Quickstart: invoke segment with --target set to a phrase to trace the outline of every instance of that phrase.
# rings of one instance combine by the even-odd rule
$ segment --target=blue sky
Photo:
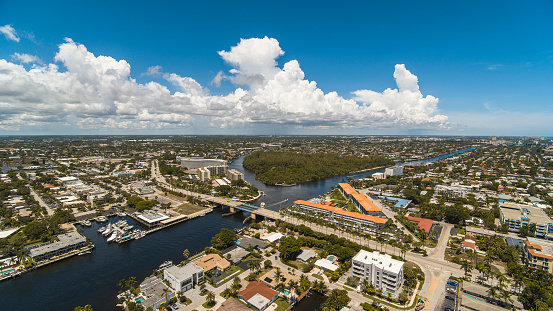
[[[79,1],[0,1],[0,134],[365,134],[498,135],[528,135],[551,136],[553,129],[553,4],[549,1],[534,1],[530,7],[521,1],[418,2],[406,1],[360,3],[356,1],[281,1],[277,3],[246,1],[153,2],[149,1],[97,1],[90,3]]]

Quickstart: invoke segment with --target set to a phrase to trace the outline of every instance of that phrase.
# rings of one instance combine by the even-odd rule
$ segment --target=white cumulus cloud
[[[1,33],[5,36],[7,40],[18,42],[20,41],[20,39],[17,34],[15,29],[10,25],[8,24],[9,25],[0,26],[0,33]]]
[[[36,56],[24,53],[21,54],[17,52],[10,56],[13,58],[11,59],[18,60],[22,63],[41,63],[41,59]]]
[[[56,123],[62,125],[73,124],[81,128],[100,130],[113,130],[156,129],[211,125],[223,128],[238,127],[247,123],[273,124],[303,128],[349,128],[385,128],[391,126],[407,128],[442,128],[448,125],[448,117],[438,113],[438,99],[431,95],[424,96],[419,89],[417,77],[400,64],[396,65],[394,76],[398,89],[387,89],[382,92],[360,90],[353,92],[353,98],[345,98],[334,92],[324,93],[315,82],[307,79],[297,60],[288,61],[280,68],[276,60],[284,53],[276,39],[266,37],[262,38],[243,39],[228,51],[218,52],[222,59],[232,67],[228,76],[220,71],[211,83],[217,86],[226,78],[240,87],[226,95],[214,96],[195,79],[174,73],[162,72],[161,66],[153,66],[140,76],[160,77],[179,88],[173,93],[164,85],[156,82],[138,83],[131,77],[131,66],[127,61],[101,55],[96,56],[83,45],[66,38],[54,58],[55,63],[45,64],[35,64],[28,70],[22,65],[0,59],[0,129],[7,131],[17,130],[22,127],[46,125]],[[25,53],[13,58],[24,63]]]

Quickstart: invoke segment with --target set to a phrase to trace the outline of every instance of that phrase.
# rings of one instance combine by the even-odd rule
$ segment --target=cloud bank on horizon
[[[105,56],[96,56],[83,45],[66,38],[54,58],[54,63],[43,64],[38,57],[24,53],[12,55],[13,62],[0,58],[0,131],[18,131],[24,127],[47,126],[54,123],[86,129],[104,130],[115,129],[159,129],[191,126],[208,118],[214,128],[234,128],[246,124],[265,124],[286,125],[302,128],[380,128],[398,127],[408,129],[444,129],[449,127],[448,116],[438,114],[438,98],[431,95],[423,96],[418,85],[418,78],[402,64],[395,65],[394,77],[397,85],[395,89],[388,88],[382,92],[363,90],[354,91],[351,99],[347,99],[334,92],[325,93],[317,87],[317,82],[307,80],[297,60],[288,61],[280,68],[276,60],[285,53],[276,39],[266,37],[243,39],[229,50],[218,52],[223,61],[233,68],[226,74],[222,71],[215,76],[211,84],[217,87],[226,79],[236,86],[235,90],[224,96],[211,95],[208,89],[190,77],[184,77],[174,73],[163,73],[161,66],[152,66],[142,76],[160,77],[177,87],[180,91],[171,92],[168,87],[153,81],[141,84],[131,77],[131,66],[127,61]],[[15,32],[11,26],[1,30],[7,39],[14,40]]]

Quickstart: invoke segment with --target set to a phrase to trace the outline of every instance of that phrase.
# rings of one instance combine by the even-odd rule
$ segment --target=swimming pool
[[[282,293],[288,296],[289,294],[290,296],[290,291],[286,290],[282,291],[279,291]]]
[[[484,300],[481,299],[467,294],[463,294],[463,295],[477,300],[482,301]]]
[[[0,276],[1,275],[9,273],[14,272],[14,269],[9,269],[11,270],[5,270],[7,271],[0,272]]]
[[[329,256],[327,259],[327,260],[332,261],[334,261],[335,257],[333,256]]]
[[[396,203],[394,206],[394,207],[403,208],[407,206],[410,202],[410,200],[397,198],[393,197],[385,197],[385,199],[392,201],[396,201]]]
[[[139,297],[135,299],[135,302],[139,303],[144,301],[146,299],[143,297]]]

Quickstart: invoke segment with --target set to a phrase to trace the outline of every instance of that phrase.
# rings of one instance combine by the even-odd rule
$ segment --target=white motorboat
[[[112,224],[108,224],[108,225],[102,234],[105,236],[109,235],[112,231],[113,229],[111,225]]]
[[[107,240],[107,242],[110,242],[116,239],[118,235],[118,233],[116,230]]]

